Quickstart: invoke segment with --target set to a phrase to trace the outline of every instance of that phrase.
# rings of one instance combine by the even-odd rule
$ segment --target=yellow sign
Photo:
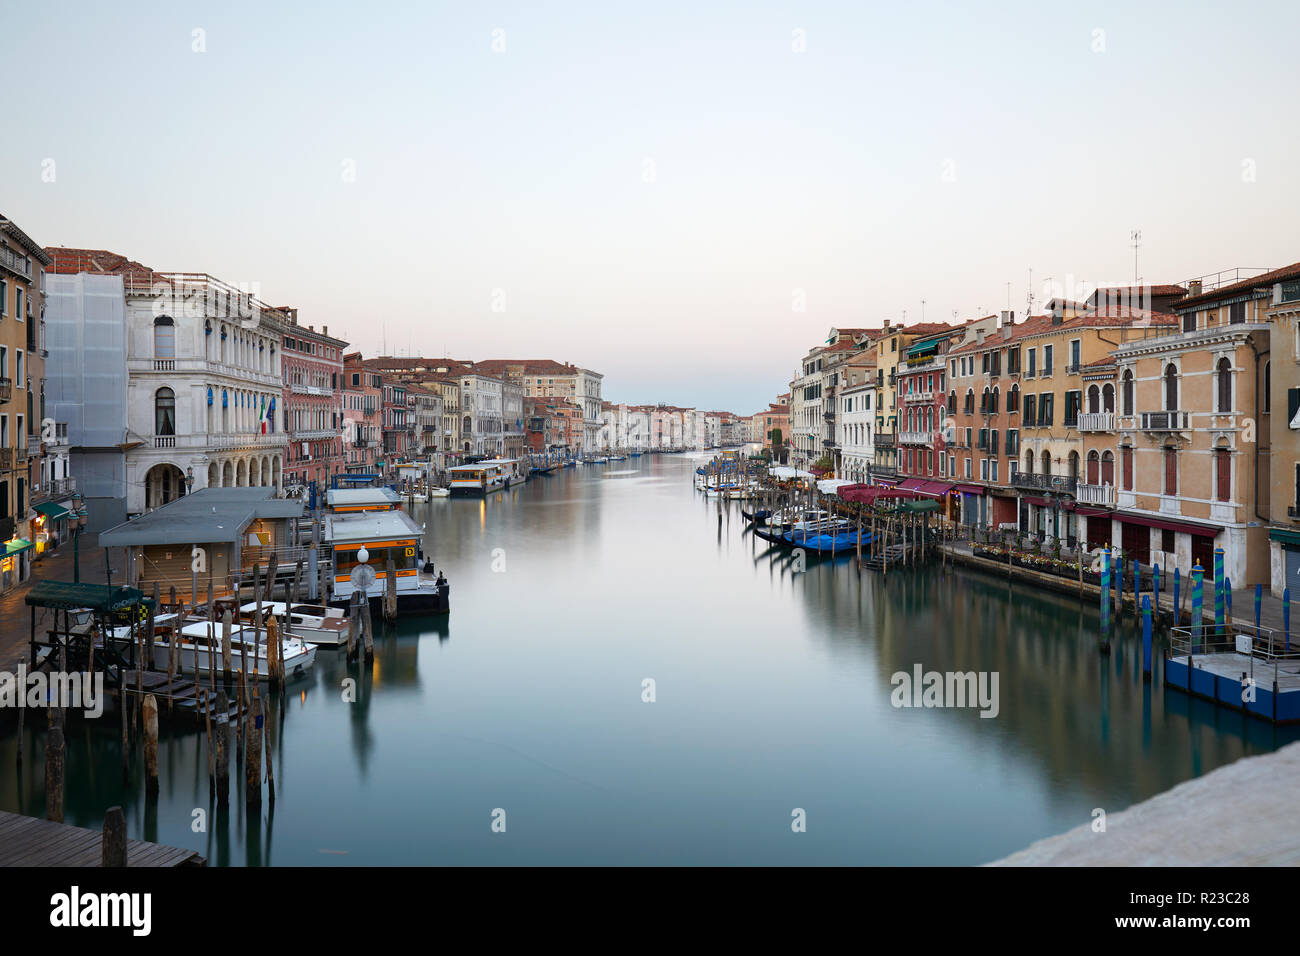
[[[405,550],[405,557],[414,557],[417,550],[413,547],[407,547]]]

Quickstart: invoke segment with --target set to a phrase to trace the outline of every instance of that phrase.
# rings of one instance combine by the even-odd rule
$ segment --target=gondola
[[[764,525],[767,523],[767,519],[771,516],[771,511],[766,509],[757,510],[752,513],[745,511],[742,507],[741,512],[742,517],[753,524]]]

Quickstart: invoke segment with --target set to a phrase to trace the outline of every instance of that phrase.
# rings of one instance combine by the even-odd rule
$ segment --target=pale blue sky
[[[0,158],[1,208],[43,244],[110,248],[160,270],[202,271],[247,284],[363,349],[470,357],[551,357],[604,371],[607,398],[756,411],[785,386],[801,354],[832,326],[879,325],[885,319],[948,319],[1006,307],[1024,308],[1030,268],[1040,295],[1045,278],[1124,282],[1134,276],[1129,230],[1142,228],[1141,274],[1161,283],[1237,266],[1273,266],[1300,260],[1293,220],[1300,203],[1296,4],[1112,3],[1041,4],[681,3],[304,4],[298,13],[262,2],[126,4],[25,5],[4,20],[10,93],[29,91],[31,110],[10,109]],[[55,182],[41,181],[44,160],[54,159]],[[796,290],[804,290],[806,312],[791,309]],[[191,51],[200,28],[207,52]]]

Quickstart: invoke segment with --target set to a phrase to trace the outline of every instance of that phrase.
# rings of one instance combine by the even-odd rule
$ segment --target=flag
[[[259,414],[259,418],[261,425],[261,433],[266,435],[266,398],[263,394],[261,408]]]

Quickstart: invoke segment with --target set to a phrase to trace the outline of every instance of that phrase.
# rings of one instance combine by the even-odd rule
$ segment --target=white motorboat
[[[324,645],[338,645],[347,643],[349,624],[343,609],[313,604],[293,604],[288,615],[288,635],[310,643]],[[262,615],[274,614],[282,627],[286,620],[286,604],[281,601],[261,604]],[[258,607],[255,601],[240,606],[240,617],[243,624],[253,623]]]
[[[208,674],[213,666],[219,674],[222,670],[221,650],[223,627],[221,623],[191,620],[180,628],[176,652],[178,671],[183,674]],[[246,668],[249,679],[270,680],[267,658],[266,635],[251,626],[236,624],[231,629],[231,654],[232,670]],[[315,645],[293,637],[283,638],[284,668],[286,678],[301,675],[313,665],[317,649]],[[166,636],[154,638],[153,659],[155,669],[166,671],[169,647]],[[209,645],[213,650],[216,660],[209,660]]]
[[[449,498],[451,493],[449,488],[441,487],[436,487],[429,490],[428,495],[428,499],[439,498]]]

